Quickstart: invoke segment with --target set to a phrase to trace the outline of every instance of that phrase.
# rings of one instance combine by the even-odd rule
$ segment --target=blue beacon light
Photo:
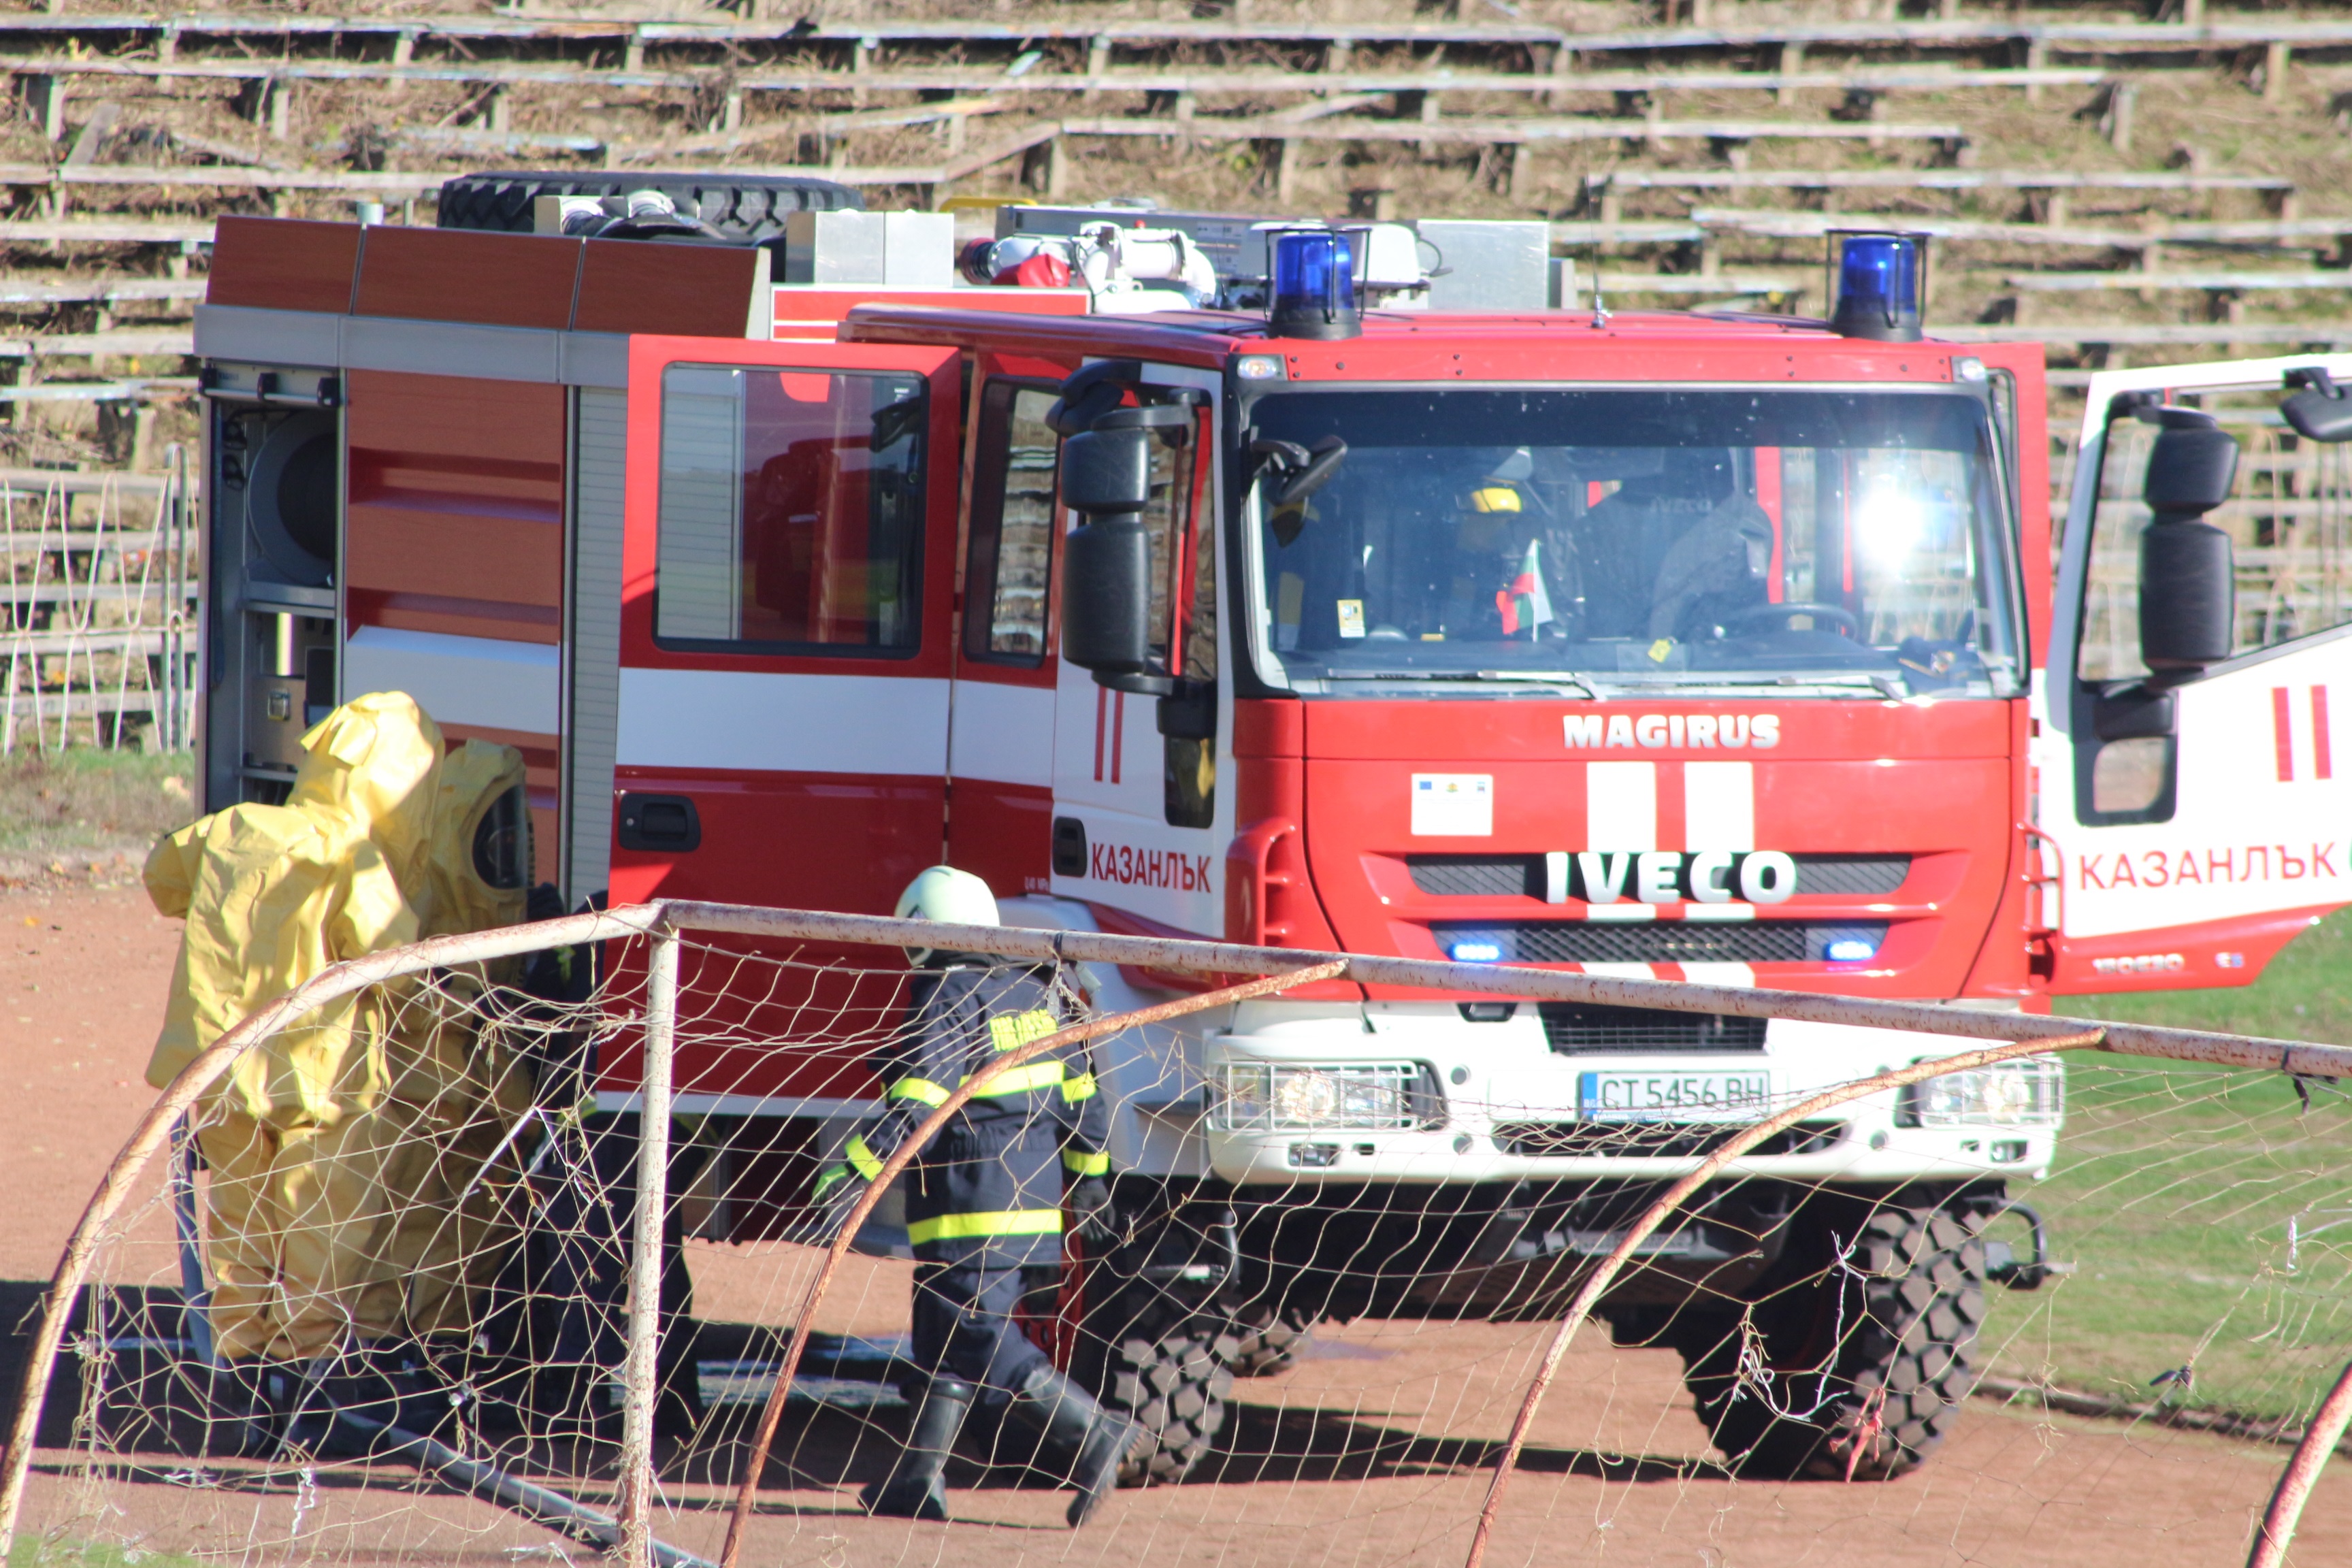
[[[1503,955],[1500,943],[1492,942],[1463,942],[1453,944],[1450,956],[1457,963],[1499,963]]]
[[[1925,235],[1874,232],[1832,234],[1837,247],[1836,287],[1831,326],[1843,336],[1889,342],[1917,342],[1923,335],[1921,314],[1925,266]]]
[[[1830,941],[1826,945],[1825,956],[1830,963],[1853,963],[1869,961],[1876,955],[1876,944],[1867,939],[1840,938]]]
[[[1273,235],[1268,328],[1272,336],[1319,340],[1349,339],[1361,335],[1361,320],[1356,299],[1353,248],[1347,235],[1325,227],[1277,231]]]

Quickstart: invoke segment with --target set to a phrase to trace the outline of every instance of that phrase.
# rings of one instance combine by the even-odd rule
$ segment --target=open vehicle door
[[[2352,378],[2352,356],[2331,355],[2120,371],[2093,377],[2062,552],[2042,716],[2035,745],[2041,918],[2049,946],[2036,965],[2054,993],[2247,984],[2291,937],[2352,898],[2352,756],[2335,741],[2335,720],[2352,707],[2352,402],[2334,382]],[[2188,510],[2219,431],[2236,439],[2235,471],[2210,512]]]

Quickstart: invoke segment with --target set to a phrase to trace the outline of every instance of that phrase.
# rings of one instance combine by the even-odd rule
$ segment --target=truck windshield
[[[1294,688],[1363,691],[1355,682],[1569,679],[1587,688],[1821,686],[1879,694],[2001,695],[2020,687],[2013,577],[1988,417],[1977,397],[1937,390],[1475,389],[1285,391],[1254,400],[1241,443],[1264,593],[1259,629]],[[1329,475],[1311,494],[1284,498],[1286,484],[1318,465]]]

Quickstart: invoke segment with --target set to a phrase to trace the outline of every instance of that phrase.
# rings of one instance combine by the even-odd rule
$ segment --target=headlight
[[[2054,1128],[2062,1124],[2063,1110],[2063,1067],[2058,1061],[2036,1058],[1966,1070],[1930,1079],[1905,1089],[1901,1120],[1910,1125],[1927,1127],[1974,1126]]]
[[[1225,1131],[1299,1131],[1322,1129],[1398,1130],[1420,1127],[1433,1122],[1438,1096],[1423,1065],[1416,1063],[1340,1064],[1311,1067],[1244,1062],[1226,1064],[1222,1070],[1222,1094],[1213,1122]]]

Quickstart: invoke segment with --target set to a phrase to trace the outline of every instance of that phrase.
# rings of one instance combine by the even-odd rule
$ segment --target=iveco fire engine
[[[530,759],[539,872],[571,902],[670,896],[872,913],[941,858],[987,879],[1010,922],[2038,1010],[2056,993],[2242,984],[2317,916],[2352,899],[2329,692],[2352,643],[2290,584],[2233,613],[2231,535],[2200,517],[2232,494],[2228,400],[2268,393],[2306,439],[2352,437],[2344,356],[2104,373],[2091,378],[2071,510],[2053,563],[2041,348],[1923,337],[1916,237],[1865,233],[1838,242],[1829,319],[1617,312],[1572,290],[1538,224],[1329,225],[1009,206],[956,268],[950,216],[862,212],[839,186],[705,176],[478,175],[452,183],[437,229],[226,218],[196,329],[210,421],[203,783],[208,807],[283,791],[306,719],[365,690],[407,690],[455,737],[510,742]],[[1081,1279],[1080,1363],[1160,1434],[1149,1473],[1181,1474],[1213,1437],[1231,1373],[1266,1370],[1304,1326],[1327,1318],[1507,1318],[1548,1312],[1643,1205],[1760,1106],[1940,1050],[1932,1037],[1779,1020],[1397,993],[1329,981],[1098,1050],[1125,1242]],[[1656,1238],[1601,1309],[1620,1342],[1672,1345],[1721,1447],[1754,1471],[1895,1475],[1934,1447],[1964,1391],[1988,1280],[2032,1284],[2043,1260],[1993,1246],[1983,1228],[2054,1155],[2062,1069],[2023,1061],[1860,1102],[1763,1144]],[[717,953],[688,975],[707,1030],[679,1063],[679,1105],[718,1158],[694,1223],[721,1239],[778,1235],[877,1090],[848,1047],[805,1042],[808,1018],[896,1005],[867,953],[783,1009]],[[1101,1009],[1160,1000],[1181,977],[1116,971],[1087,977]],[[630,1109],[635,1066],[616,1049],[597,1080],[607,1110]]]

